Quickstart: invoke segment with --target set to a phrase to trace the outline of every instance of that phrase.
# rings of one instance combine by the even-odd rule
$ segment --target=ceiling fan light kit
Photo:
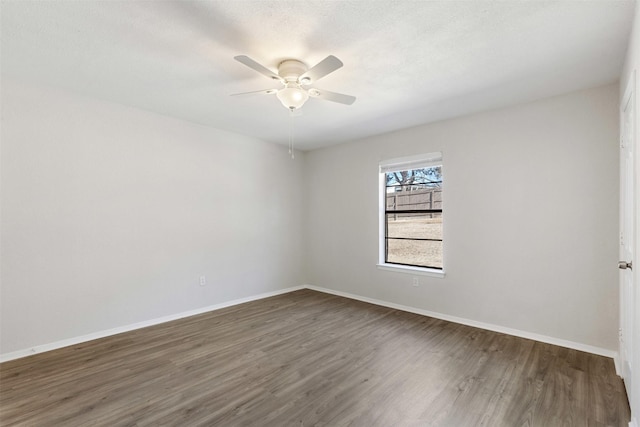
[[[271,89],[241,93],[232,95],[263,94],[275,94],[285,108],[291,111],[301,108],[310,97],[318,98],[348,105],[354,104],[356,98],[348,95],[325,91],[314,88],[307,89],[303,87],[313,83],[344,65],[336,56],[330,55],[310,69],[301,61],[293,59],[284,60],[279,64],[277,74],[247,56],[242,55],[234,57],[236,60],[271,79],[280,81],[285,87],[278,89]]]
[[[298,83],[290,82],[285,84],[285,88],[281,89],[277,91],[276,95],[285,108],[292,110],[302,107],[309,97],[308,93],[303,89],[302,89]]]

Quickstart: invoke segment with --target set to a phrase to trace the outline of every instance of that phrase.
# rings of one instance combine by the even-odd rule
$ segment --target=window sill
[[[403,273],[407,274],[428,276],[433,277],[440,278],[444,278],[445,274],[444,270],[441,270],[429,268],[424,268],[391,264],[382,263],[377,265],[378,269],[395,272]]]

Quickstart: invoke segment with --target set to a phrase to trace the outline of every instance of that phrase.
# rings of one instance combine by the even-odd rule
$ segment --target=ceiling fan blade
[[[310,84],[318,80],[343,66],[343,63],[339,59],[332,55],[330,55],[300,76],[299,80],[302,81],[306,79],[310,79]]]
[[[313,88],[308,91],[310,96],[326,100],[343,104],[350,105],[354,103],[356,99],[356,97],[349,95],[322,90]]]
[[[280,76],[279,76],[270,70],[247,56],[244,55],[234,56],[234,59],[252,69],[264,75],[269,78],[276,80],[282,80]]]
[[[262,90],[254,91],[239,93],[232,94],[229,96],[235,96],[254,95],[260,94],[265,95],[273,94],[277,93],[277,89],[268,89],[266,90]]]

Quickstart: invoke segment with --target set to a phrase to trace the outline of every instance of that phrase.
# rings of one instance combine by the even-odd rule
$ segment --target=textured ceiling
[[[345,66],[319,81],[315,87],[356,96],[356,103],[348,106],[311,98],[295,119],[296,146],[302,149],[312,149],[353,139],[474,112],[519,103],[616,81],[622,66],[633,15],[633,1],[181,1],[1,1],[1,75],[64,88],[83,94],[286,145],[291,118],[275,96],[229,97],[233,93],[273,88],[280,86],[234,60],[234,56],[244,54],[274,70],[282,59],[296,58],[312,66],[332,53],[343,61]]]

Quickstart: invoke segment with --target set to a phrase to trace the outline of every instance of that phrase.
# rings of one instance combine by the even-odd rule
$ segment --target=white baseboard
[[[543,335],[457,317],[366,297],[311,285],[303,285],[260,294],[217,304],[124,326],[58,341],[8,353],[0,354],[0,362],[8,361],[89,341],[139,329],[236,305],[266,298],[306,288],[312,290],[331,294],[382,306],[431,317],[492,331],[520,337],[560,346],[603,356],[613,358],[616,371],[619,376],[620,372],[618,353],[610,350]],[[640,427],[636,425],[629,427]]]
[[[611,350],[557,338],[510,328],[449,315],[416,308],[393,303],[343,292],[311,285],[304,285],[305,288],[365,302],[386,307],[431,317],[456,323],[528,339],[603,356],[613,358],[617,374],[619,372],[618,359],[618,353]]]
[[[622,378],[622,368],[620,364],[619,354],[620,353],[616,352],[614,357],[613,358],[616,375],[617,375]]]
[[[297,286],[247,297],[233,300],[179,313],[115,328],[96,332],[81,336],[71,338],[37,346],[4,354],[0,354],[0,363],[36,354],[78,344],[97,339],[106,337],[147,327],[216,310],[244,303],[262,299],[299,290],[304,288],[304,286]]]

